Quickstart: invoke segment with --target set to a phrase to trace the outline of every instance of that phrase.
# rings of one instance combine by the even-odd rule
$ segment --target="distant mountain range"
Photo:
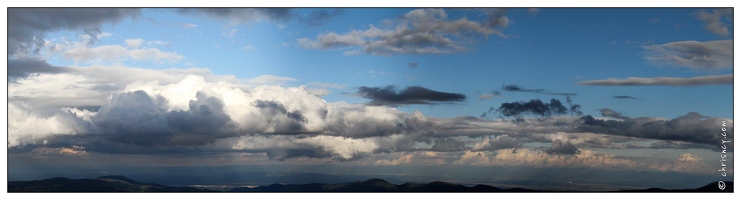
[[[256,192],[260,193],[269,192],[427,192],[459,192],[463,193],[484,192],[498,193],[503,192],[516,192],[520,193],[539,192],[569,192],[567,191],[541,191],[519,188],[504,189],[486,185],[478,185],[471,187],[462,185],[436,181],[424,184],[420,183],[406,183],[399,185],[392,184],[382,179],[369,179],[369,180],[335,184],[322,184],[318,183],[306,184],[275,184],[264,186],[235,188],[225,192]],[[94,179],[78,179],[58,178],[30,181],[8,181],[8,192],[217,192],[217,191],[187,187],[176,187],[136,181],[123,176],[102,176]],[[696,189],[669,189],[653,188],[642,190],[607,191],[604,192],[654,193],[701,192],[733,192],[733,182],[728,181],[725,190],[718,189],[718,183],[714,182]]]
[[[135,181],[123,176],[102,176],[95,179],[70,179],[61,177],[42,180],[28,181],[8,181],[8,192],[210,192],[212,191],[188,187],[175,187],[149,183],[143,183]]]

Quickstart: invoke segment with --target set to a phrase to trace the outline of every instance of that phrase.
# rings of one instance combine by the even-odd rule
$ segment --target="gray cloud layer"
[[[715,34],[720,36],[727,37],[732,33],[729,30],[729,25],[732,26],[733,24],[733,8],[721,8],[719,9],[715,9],[709,13],[703,10],[693,13],[699,20],[703,21],[705,25],[705,29]]]
[[[9,59],[7,63],[9,80],[16,78],[21,78],[26,77],[30,75],[42,73],[60,73],[69,72],[70,70],[69,68],[53,66],[48,63],[44,60],[29,58],[24,59]]]
[[[618,96],[613,96],[613,98],[620,99],[639,99],[637,98],[632,96],[622,95],[616,95]]]
[[[721,139],[725,139],[720,133],[720,128],[723,121],[727,124],[732,124],[732,121],[716,117],[703,116],[696,112],[692,112],[683,116],[669,120],[642,117],[636,118],[629,118],[622,116],[623,120],[608,120],[596,119],[591,116],[582,116],[583,124],[577,128],[581,131],[633,137],[675,141],[680,141],[711,145],[720,145]],[[730,128],[727,136],[727,139],[733,138],[732,128]]]
[[[26,54],[38,52],[44,45],[44,37],[47,32],[66,30],[82,30],[92,38],[96,35],[101,33],[100,26],[105,23],[115,23],[123,20],[127,18],[132,18],[140,15],[140,9],[136,8],[8,8],[8,27],[13,27],[8,29],[8,55],[14,55],[18,53]],[[96,42],[92,39],[91,42]]]
[[[417,104],[432,104],[448,102],[460,102],[466,99],[465,95],[457,93],[453,93],[441,92],[417,86],[411,86],[397,92],[394,86],[378,87],[367,87],[363,86],[359,88],[357,93],[362,97],[373,100],[368,104],[375,105],[394,105]]]
[[[716,40],[703,42],[695,41],[682,41],[674,42],[658,45],[642,46],[646,51],[646,59],[654,64],[663,65],[685,67],[700,69],[730,69],[733,65],[733,40]]]
[[[274,23],[286,23],[292,20],[296,20],[311,26],[319,26],[325,24],[335,17],[340,15],[345,12],[341,9],[308,9],[315,11],[310,12],[306,15],[301,15],[292,8],[181,8],[176,10],[177,13],[184,15],[193,15],[200,16],[227,21],[232,25],[257,21],[266,21]]]
[[[464,142],[449,138],[437,138],[439,139],[435,139],[434,143],[436,143],[428,150],[435,151],[461,151],[465,149],[466,147]]]
[[[493,139],[488,136],[483,138],[481,142],[474,144],[470,151],[493,151],[502,149],[515,148],[521,147],[523,145],[517,140],[507,135],[500,135]]]
[[[492,151],[520,147],[524,143],[535,141],[552,143],[550,148],[541,148],[545,153],[579,155],[574,149],[590,147],[601,148],[707,148],[718,136],[712,136],[720,118],[710,118],[693,114],[670,120],[646,118],[631,118],[620,121],[559,116],[541,120],[527,119],[517,123],[471,117],[440,118],[426,117],[420,112],[408,114],[386,106],[368,106],[361,104],[327,103],[316,96],[310,95],[306,88],[284,88],[280,86],[263,86],[253,89],[238,90],[222,84],[210,84],[203,79],[188,77],[179,82],[144,85],[140,83],[128,85],[128,91],[115,94],[96,112],[65,108],[40,112],[33,107],[16,102],[9,103],[9,150],[44,148],[68,148],[73,145],[83,147],[90,153],[148,154],[152,153],[173,154],[237,152],[248,153],[266,153],[271,160],[285,160],[298,157],[315,158],[330,158],[337,161],[355,160],[381,153],[415,151]],[[648,145],[628,144],[641,138],[658,139],[666,142]],[[455,138],[460,136],[485,137],[479,143]],[[198,91],[185,96],[167,91],[181,91],[183,88]],[[431,148],[415,147],[420,143],[434,144]],[[64,74],[54,74],[46,76],[60,76]],[[205,88],[193,88],[194,84]],[[733,120],[728,120],[730,128]]]
[[[702,76],[687,78],[665,77],[648,78],[636,77],[631,77],[624,79],[608,78],[610,79],[596,80],[584,81],[577,83],[581,85],[604,86],[690,86],[713,85],[724,85],[733,84],[733,74],[728,74],[726,75],[716,75]]]
[[[627,117],[611,109],[607,108],[602,108],[604,109],[599,109],[600,112],[602,116],[606,117],[610,117],[620,119],[629,119],[629,117]]]
[[[579,109],[580,105],[576,104],[572,104],[570,98],[568,103],[573,105],[569,107],[564,106],[559,99],[551,99],[549,103],[545,103],[539,99],[532,99],[529,101],[521,101],[517,102],[503,103],[497,108],[492,107],[480,116],[485,117],[489,114],[498,113],[505,117],[515,117],[517,121],[522,121],[522,116],[529,115],[533,115],[538,117],[541,119],[549,118],[552,116],[564,115],[569,113],[578,115],[582,115]]]
[[[567,141],[565,143],[558,139],[556,139],[552,144],[550,148],[546,149],[545,152],[551,154],[566,154],[570,155],[577,154],[580,152],[578,148],[574,145]]]
[[[505,37],[498,28],[504,28],[508,26],[509,20],[504,14],[504,10],[498,9],[484,9],[478,10],[487,16],[487,20],[479,21],[472,21],[466,18],[461,18],[457,20],[449,20],[446,12],[442,9],[418,9],[409,12],[394,22],[394,28],[384,29],[373,26],[366,30],[354,30],[348,33],[342,34],[331,32],[319,34],[314,40],[304,38],[297,40],[302,48],[331,49],[354,49],[345,52],[344,55],[353,55],[361,53],[379,55],[408,54],[444,54],[455,53],[467,50],[477,38],[488,38],[492,33]]]

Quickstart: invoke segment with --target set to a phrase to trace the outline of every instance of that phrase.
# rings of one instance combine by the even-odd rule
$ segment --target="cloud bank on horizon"
[[[733,12],[724,9],[692,12],[686,16],[703,25],[703,32],[722,39],[696,41],[690,38],[633,48],[634,65],[645,65],[649,73],[632,74],[625,72],[616,75],[578,70],[586,80],[575,81],[554,66],[543,66],[523,71],[508,70],[497,61],[509,58],[496,55],[500,48],[534,36],[513,29],[527,20],[519,15],[534,13],[521,9],[390,9],[388,13],[353,26],[337,25],[338,16],[373,13],[384,9],[348,9],[190,8],[186,9],[10,8],[8,12],[8,136],[8,152],[13,155],[35,157],[55,155],[89,160],[104,155],[124,156],[129,155],[192,156],[202,154],[231,155],[235,153],[265,157],[269,160],[244,162],[267,164],[313,160],[337,162],[341,164],[572,167],[584,167],[701,174],[714,174],[715,156],[709,157],[707,152],[720,151],[721,140],[733,140],[733,120],[722,112],[697,105],[676,104],[679,114],[667,115],[635,110],[640,104],[665,105],[680,100],[667,98],[682,91],[652,98],[652,85],[690,90],[695,87],[711,88],[708,93],[722,91],[721,97],[731,99],[732,73],[732,23],[726,23]],[[161,27],[184,32],[163,38],[137,31],[123,31],[115,26],[134,26],[146,19],[156,20]],[[354,63],[332,64],[341,59],[367,60],[370,65],[388,65],[387,59],[395,63],[396,68],[377,67],[396,71],[371,77],[353,78],[365,70]],[[251,63],[285,62],[286,58],[300,60],[280,71],[267,67],[255,67]],[[207,42],[193,50],[178,38],[208,36]],[[543,89],[529,89],[512,84],[496,88],[490,87],[509,81],[506,77],[522,75],[517,83]],[[667,149],[682,152],[654,157],[637,155],[633,152],[653,152]],[[286,57],[249,56],[262,50],[286,52]],[[281,40],[273,44],[245,44],[248,37]],[[233,51],[245,56],[244,62],[219,62],[235,58]],[[571,82],[551,84],[547,81],[561,75]],[[559,9],[538,9],[535,13],[544,16]],[[408,78],[416,74],[433,78],[418,80]],[[729,129],[726,136],[719,134],[722,123]],[[487,114],[516,120],[485,118]],[[495,59],[472,64],[466,60]],[[261,30],[277,36],[272,37],[260,35]],[[614,91],[596,91],[611,85]],[[470,92],[479,88],[489,93]],[[575,91],[579,93],[563,93],[554,91]],[[667,23],[668,17],[655,23]],[[192,64],[211,61],[209,65]],[[485,110],[483,117],[473,117]]]

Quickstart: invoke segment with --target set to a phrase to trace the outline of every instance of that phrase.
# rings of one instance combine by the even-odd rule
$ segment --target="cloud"
[[[370,76],[374,78],[378,75],[396,75],[396,73],[394,72],[378,71],[371,70],[366,73],[370,74]]]
[[[344,85],[329,83],[315,82],[311,82],[306,84],[313,87],[325,88],[342,89],[346,88],[347,86],[348,85]]]
[[[703,159],[689,153],[682,153],[675,161],[669,164],[653,164],[649,166],[649,168],[655,170],[664,172],[668,171],[690,173],[707,173],[708,169],[713,169],[707,164],[701,160]],[[717,171],[709,170],[712,172],[716,172]]]
[[[466,147],[464,142],[455,140],[456,139],[448,138],[438,138],[434,140],[435,144],[428,150],[433,151],[460,151],[465,149]]]
[[[667,65],[692,68],[697,69],[708,69],[712,70],[723,69],[730,69],[733,65],[733,40],[716,40],[707,42],[693,41],[680,41],[657,45],[643,46],[646,53],[645,59],[654,64],[661,65]]]
[[[262,85],[243,87],[227,82],[222,78],[204,77],[191,74],[169,83],[169,78],[156,78],[163,81],[134,81],[113,91],[111,96],[102,95],[102,106],[96,111],[80,110],[75,108],[51,109],[23,104],[11,104],[11,117],[9,121],[9,149],[27,146],[32,149],[42,144],[56,147],[68,145],[83,145],[91,152],[138,154],[159,153],[215,152],[234,151],[267,153],[272,160],[283,160],[296,157],[329,158],[342,161],[361,158],[372,153],[415,150],[414,141],[427,141],[420,133],[429,132],[425,127],[434,126],[420,113],[406,114],[393,108],[341,103],[330,104],[314,95],[304,86],[288,88],[274,85]],[[74,74],[55,74],[32,77],[10,85],[10,95],[28,98],[36,94],[46,95],[50,93],[18,93],[20,89],[36,78],[61,87],[60,91],[67,91],[66,86],[58,83],[72,80],[85,81],[91,78],[63,78]],[[87,97],[91,88],[80,84],[80,93],[51,93],[63,95]],[[246,146],[252,140],[266,141],[265,146],[255,147]],[[115,73],[121,76],[134,76],[142,73]],[[92,75],[102,76],[106,73],[97,72]],[[156,73],[144,73],[158,76]],[[51,78],[59,75],[59,79]]]
[[[61,54],[62,58],[73,60],[76,62],[81,62],[85,63],[90,62],[118,62],[123,60],[150,61],[157,63],[173,63],[181,60],[185,57],[175,52],[164,52],[156,48],[146,47],[139,47],[143,41],[135,39],[136,40],[127,40],[126,43],[127,47],[116,45],[104,45],[95,47],[81,46],[72,47],[63,51]]]
[[[581,152],[573,155],[553,154],[527,149],[521,149],[514,151],[511,149],[503,149],[492,153],[482,152],[474,152],[468,151],[454,164],[465,165],[498,166],[525,166],[542,168],[543,167],[570,167],[609,168],[640,169],[641,163],[627,159],[617,158],[613,155],[605,154],[599,154],[595,151],[589,150],[581,150]]]
[[[415,62],[413,63],[409,63],[408,66],[410,69],[414,69],[418,67],[419,65],[420,64]]]
[[[150,46],[157,45],[162,45],[169,46],[168,43],[161,41],[148,41],[138,38],[124,40],[123,45],[110,45],[94,46],[89,44],[90,36],[84,35],[79,35],[84,37],[78,37],[77,40],[73,40],[62,38],[51,40],[45,40],[44,43],[45,48],[41,49],[42,54],[48,56],[59,56],[65,59],[72,60],[76,62],[85,63],[94,62],[92,63],[110,62],[114,63],[126,60],[147,61],[151,61],[158,64],[167,63],[173,63],[181,60],[185,57],[175,52],[166,52]],[[99,38],[104,37],[105,33],[95,36]]]
[[[579,110],[582,106],[578,104],[574,104],[571,97],[578,95],[575,93],[568,93],[550,92],[543,89],[525,89],[520,86],[512,84],[508,85],[504,85],[500,88],[505,91],[516,92],[530,92],[535,93],[552,95],[565,96],[566,102],[569,106],[569,111],[573,114],[580,115],[584,114]],[[493,94],[499,95],[499,91],[492,91]],[[488,113],[493,113],[493,108],[489,109]],[[480,116],[485,117],[487,113],[484,113]]]
[[[50,32],[66,30],[75,31],[82,31],[92,39],[89,44],[94,43],[96,37],[92,37],[102,33],[100,28],[103,24],[110,23],[116,23],[129,18],[133,19],[141,15],[140,9],[136,8],[8,8],[8,27],[13,27],[8,29],[8,52],[9,56],[21,54],[25,54],[38,53],[40,49],[44,47],[44,40],[46,33]]]
[[[517,85],[511,84],[507,85],[503,85],[501,89],[505,91],[516,92],[526,92],[539,93],[553,95],[559,95],[568,97],[572,96],[576,96],[576,93],[565,93],[549,92],[544,89],[525,89],[522,87]]]
[[[545,150],[546,152],[550,149],[551,153],[555,152],[577,152],[573,149],[576,147],[583,148],[602,148],[615,149],[638,148],[652,148],[648,146],[642,146],[635,142],[645,141],[648,139],[643,139],[632,137],[609,135],[598,133],[580,132],[558,132],[543,134],[544,133],[524,134],[521,137],[523,141],[550,143],[552,143],[551,148]]]
[[[733,8],[722,8],[718,9],[714,9],[710,14],[704,10],[699,11],[692,14],[695,16],[705,24],[705,29],[719,36],[728,37],[730,34],[729,27],[729,23],[732,27],[733,21]]]
[[[31,154],[38,155],[48,156],[51,155],[72,156],[85,156],[91,154],[83,150],[86,148],[83,146],[78,146],[74,145],[70,147],[53,148],[43,147],[42,147],[34,149],[30,152]]]
[[[351,138],[339,136],[335,136],[321,135],[305,137],[300,137],[281,135],[263,136],[265,135],[244,136],[234,139],[222,139],[216,142],[216,146],[225,147],[234,150],[251,152],[254,151],[267,151],[271,160],[283,160],[290,158],[303,156],[308,157],[331,158],[338,161],[345,161],[354,160],[365,157],[376,152],[402,151],[401,146],[408,142],[406,136],[398,135],[366,138]]]
[[[335,9],[322,9],[308,13],[307,15],[300,18],[300,21],[309,25],[310,26],[320,26],[325,24],[329,22],[331,19],[343,14],[345,10],[341,9]]]
[[[691,86],[714,85],[726,85],[733,84],[733,74],[728,74],[726,75],[717,75],[701,76],[688,78],[666,77],[645,78],[639,77],[629,77],[625,79],[620,79],[612,78],[600,80],[594,80],[578,82],[579,85],[602,86]]]
[[[352,161],[372,156],[416,152],[411,159],[423,158],[422,151],[446,151],[457,155],[470,148],[484,153],[534,140],[553,143],[556,139],[562,142],[560,148],[553,147],[554,152],[565,152],[571,145],[582,148],[603,146],[615,148],[641,138],[658,138],[654,134],[662,134],[656,148],[673,144],[678,147],[692,147],[695,143],[685,139],[675,139],[670,132],[703,137],[713,130],[710,126],[714,118],[699,118],[701,126],[694,122],[674,121],[664,126],[683,126],[665,131],[656,131],[632,136],[606,128],[598,122],[587,123],[576,118],[564,116],[556,116],[546,119],[525,119],[517,124],[502,120],[489,120],[467,116],[444,118],[425,116],[420,112],[406,113],[393,107],[341,102],[328,102],[305,86],[288,87],[279,85],[296,79],[268,75],[250,79],[238,79],[232,76],[213,75],[208,69],[167,69],[159,70],[132,68],[121,66],[93,66],[89,67],[66,67],[69,71],[57,73],[41,73],[9,83],[8,91],[9,101],[9,150],[51,148],[60,151],[73,145],[84,146],[87,153],[134,154],[174,154],[187,156],[193,154],[255,153],[276,161],[309,158],[340,161]],[[654,124],[644,125],[643,120],[664,122],[659,119],[630,118],[637,123],[624,125],[654,127]],[[393,90],[395,96],[416,96],[409,92]],[[460,139],[460,136],[477,137],[488,136],[480,141]],[[448,163],[440,160],[430,158],[429,163]],[[99,106],[99,109],[82,109],[83,106]],[[429,102],[435,102],[432,97],[422,95]],[[419,143],[434,144],[432,149]],[[531,133],[558,133],[545,135],[535,135]],[[368,163],[374,163],[379,159],[373,158]],[[507,135],[494,138],[490,135]],[[728,121],[732,128],[732,120],[722,119]],[[596,131],[585,131],[589,127]]]
[[[239,24],[253,22],[260,22],[264,21],[274,23],[280,26],[293,20],[313,26],[319,26],[327,23],[332,19],[345,12],[341,9],[316,9],[304,15],[299,14],[295,9],[291,8],[180,8],[175,11],[182,15],[192,15],[227,21],[231,27]]]
[[[558,100],[556,99],[551,99],[549,103],[545,103],[538,99],[532,99],[529,101],[525,101],[506,103],[502,103],[499,108],[495,109],[492,106],[489,111],[481,115],[485,117],[487,113],[489,114],[498,113],[505,117],[516,117],[519,121],[523,115],[534,115],[540,117],[541,119],[548,118],[552,116],[563,115],[568,113],[577,114],[579,113],[578,110],[571,110],[571,111]]]
[[[528,14],[537,14],[542,10],[539,8],[528,8],[527,10]]]
[[[298,79],[288,77],[284,77],[272,75],[261,75],[255,78],[247,79],[245,82],[249,84],[285,84],[283,83],[298,81]]]
[[[147,41],[147,43],[145,43],[149,46],[158,45],[160,45],[168,47],[170,46],[170,44],[166,42],[162,41],[154,40],[156,41]]]
[[[472,45],[477,37],[486,39],[491,33],[506,37],[498,28],[507,28],[509,20],[504,14],[504,10],[498,9],[484,9],[478,10],[487,16],[487,20],[477,21],[472,21],[464,17],[457,20],[449,20],[446,12],[442,9],[417,9],[407,13],[399,19],[394,21],[395,29],[383,29],[372,25],[366,30],[355,30],[342,34],[331,32],[321,33],[313,40],[306,38],[298,39],[299,45],[304,48],[327,49],[346,49],[344,55],[355,55],[361,53],[376,55],[415,54],[445,54],[456,53],[468,50]]]
[[[628,117],[624,116],[621,114],[611,109],[607,108],[606,108],[599,109],[599,110],[602,116],[606,117],[610,117],[618,119],[631,119]]]
[[[373,105],[396,105],[419,104],[433,104],[447,102],[460,102],[465,100],[466,96],[462,94],[441,92],[432,90],[418,86],[411,86],[397,92],[394,86],[389,85],[385,87],[367,87],[363,86],[359,87],[358,92],[357,92],[361,97],[373,100],[368,104]]]
[[[502,149],[494,152],[479,152],[467,151],[453,164],[462,165],[487,166],[523,166],[540,168],[551,167],[592,168],[606,169],[604,168],[643,171],[666,172],[673,172],[697,174],[710,174],[716,171],[698,157],[688,153],[681,154],[678,159],[670,163],[656,162],[643,162],[628,158],[623,158],[610,154],[599,153],[593,150],[579,149],[580,153],[572,154],[551,154],[539,151],[527,149],[519,149],[515,151],[512,149]]]
[[[561,154],[572,155],[580,153],[581,150],[580,150],[575,146],[569,142],[562,142],[561,140],[555,139],[557,140],[554,140],[550,148],[546,149],[545,152],[551,154]]]
[[[378,160],[373,164],[378,165],[394,165],[409,164],[413,162],[414,160],[414,155],[412,154],[403,154],[398,158],[390,160]]]
[[[223,36],[231,39],[232,38],[236,36],[236,32],[239,30],[236,29],[231,29],[231,30],[223,32],[222,34]]]
[[[184,15],[193,15],[228,21],[229,21],[230,25],[236,25],[242,23],[253,21],[267,21],[277,23],[284,23],[294,16],[294,13],[288,8],[179,8],[175,12]]]
[[[293,120],[297,122],[306,123],[307,123],[307,120],[300,112],[296,111],[290,111],[290,112],[286,109],[284,105],[278,102],[272,101],[257,100],[252,104],[256,107],[269,110],[274,115],[275,115],[277,111],[278,113],[285,114],[288,118]],[[300,124],[299,125],[298,123],[299,127],[294,129],[301,129]]]
[[[620,95],[616,96],[613,96],[613,98],[620,99],[638,99],[638,98],[630,96],[624,95]]]
[[[184,23],[183,26],[185,28],[196,28],[197,26],[196,24]]]
[[[124,42],[127,47],[133,48],[137,48],[142,45],[143,41],[143,40],[138,38],[136,39],[126,39]]]
[[[242,50],[248,51],[255,50],[255,47],[252,45],[246,45],[242,47]]]
[[[483,137],[482,141],[474,144],[470,151],[493,151],[497,150],[504,149],[518,148],[522,146],[522,144],[513,138],[507,135],[501,135],[492,140],[490,136]]]
[[[380,157],[374,162],[374,165],[437,165],[437,166],[446,164],[457,157],[456,152],[447,152],[421,151],[414,152],[402,152],[392,153],[381,155],[377,155],[374,157]],[[384,158],[389,157],[391,158]]]
[[[480,95],[478,99],[481,100],[490,99],[494,97],[495,95],[496,97],[496,95],[488,93]]]
[[[721,140],[725,137],[718,133],[720,124],[724,121],[728,124],[729,129],[732,130],[733,120],[714,117],[703,116],[695,112],[691,112],[687,114],[670,120],[643,117],[635,118],[630,118],[624,117],[620,120],[610,120],[596,119],[588,115],[581,118],[583,122],[578,128],[578,130],[589,132],[632,137],[656,139],[660,140],[692,142],[698,144],[715,145],[719,145]],[[726,138],[734,138],[730,131]]]
[[[88,128],[85,121],[75,116],[75,114],[58,109],[45,112],[41,112],[34,110],[34,108],[22,102],[14,101],[9,101],[8,106],[8,147],[24,146],[34,144],[42,144],[45,138],[55,135],[71,135],[82,134]]]
[[[658,23],[663,19],[659,18],[652,18],[648,20],[649,22],[654,24],[657,23]]]
[[[63,73],[68,71],[71,69],[64,67],[52,66],[44,60],[30,58],[24,59],[9,59],[7,62],[7,68],[8,76],[9,80],[16,78],[21,78],[36,74],[54,74]]]

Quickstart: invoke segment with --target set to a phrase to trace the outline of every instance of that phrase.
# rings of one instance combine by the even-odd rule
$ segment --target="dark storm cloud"
[[[164,98],[159,97],[151,98],[144,90],[113,95],[111,104],[106,104],[101,107],[98,114],[92,118],[93,121],[106,140],[111,142],[147,146],[196,146],[211,143],[220,138],[236,136],[236,125],[224,111],[223,103],[220,99],[208,96],[202,92],[198,92],[195,100],[189,101],[189,111],[164,111],[161,106],[166,103]]]
[[[622,99],[638,99],[638,98],[630,96],[624,95],[620,95],[616,96],[613,96],[613,98]]]
[[[551,154],[562,154],[571,155],[578,154],[580,151],[577,147],[569,142],[562,142],[561,140],[555,139],[557,140],[554,140],[550,148],[546,149],[545,152]]]
[[[506,91],[513,91],[526,92],[530,92],[541,93],[545,91],[544,89],[525,89],[517,85],[511,84],[507,85],[503,85],[501,89],[505,90]]]
[[[512,84],[508,84],[510,85],[504,85],[500,88],[505,91],[516,92],[526,92],[539,93],[553,95],[567,96],[568,97],[572,96],[576,96],[576,93],[565,93],[549,92],[544,89],[526,89],[520,86]]]
[[[44,60],[28,58],[29,59],[10,59],[7,61],[8,67],[8,76],[10,80],[17,78],[23,78],[33,74],[47,73],[52,74],[68,72],[71,70],[69,68],[63,67],[52,66]]]
[[[116,140],[121,139],[121,142],[129,142],[142,145],[152,145],[161,143],[161,137],[172,134],[172,130],[167,125],[167,119],[163,116],[161,111],[157,108],[155,103],[146,92],[142,91],[131,92],[123,93],[112,96],[111,104],[106,104],[102,106],[95,118],[92,121],[106,133],[122,137],[113,137],[112,139]],[[136,134],[142,137],[131,137],[127,134]]]
[[[8,54],[13,55],[20,53],[25,53],[38,52],[44,45],[44,37],[47,32],[66,30],[76,31],[81,29],[86,34],[92,36],[91,38],[95,39],[97,34],[101,33],[100,26],[105,23],[116,23],[128,18],[133,18],[140,15],[140,9],[136,8],[8,8]],[[96,40],[91,40],[90,44]]]
[[[465,100],[466,96],[462,94],[442,92],[432,90],[418,86],[411,86],[397,92],[396,88],[390,85],[385,87],[367,87],[363,86],[359,87],[358,92],[357,92],[361,97],[373,100],[368,104],[373,105],[397,105],[420,104],[433,104],[447,102],[460,102]]]
[[[252,104],[256,107],[270,110],[273,114],[274,115],[278,113],[285,114],[288,118],[293,120],[297,122],[306,123],[308,122],[306,118],[298,111],[290,111],[290,112],[286,109],[284,105],[278,102],[274,101],[257,100]]]
[[[433,151],[461,151],[465,149],[465,143],[462,141],[458,141],[454,139],[448,138],[438,138],[434,140],[435,144],[428,150]]]
[[[688,78],[666,77],[647,78],[635,77],[631,77],[624,79],[618,79],[612,78],[599,80],[584,81],[577,83],[581,85],[600,86],[691,86],[714,85],[733,85],[733,74],[728,74],[726,75],[713,75],[692,77]]]
[[[230,21],[230,23],[235,24],[243,23],[253,21],[259,21],[263,20],[275,23],[286,23],[292,20],[296,20],[311,26],[319,26],[325,24],[334,18],[344,13],[343,9],[320,9],[311,12],[306,15],[301,15],[292,8],[181,8],[176,10],[176,13],[184,15],[192,15],[203,16],[216,19]]]
[[[417,62],[413,63],[409,63],[408,66],[409,68],[413,69],[418,67],[419,65],[419,63],[415,63]]]
[[[610,117],[618,119],[630,119],[630,118],[623,115],[622,114],[615,111],[611,109],[607,108],[602,108],[604,109],[599,109],[600,112],[602,116],[606,117]]]
[[[224,108],[224,104],[222,100],[215,97],[211,97],[199,91],[196,95],[196,100],[191,100],[189,103],[189,111],[174,111],[167,113],[166,117],[170,126],[175,131],[182,133],[201,134],[213,132],[224,132],[222,129],[231,130],[236,129],[236,125],[225,112]]]
[[[575,114],[579,114],[578,107],[573,107],[569,108],[563,105],[559,100],[555,99],[551,99],[549,103],[545,103],[539,99],[532,99],[529,101],[525,101],[506,103],[502,103],[499,108],[491,107],[488,112],[483,113],[481,117],[486,117],[487,114],[491,114],[498,113],[505,117],[516,117],[519,121],[523,115],[533,115],[538,117],[541,119],[549,118],[555,115],[564,115],[570,113]]]
[[[503,85],[501,88],[502,90],[512,92],[530,92],[535,93],[552,95],[563,96],[566,98],[566,103],[568,104],[570,112],[577,115],[582,115],[583,113],[579,110],[582,106],[578,104],[574,104],[571,98],[577,95],[576,93],[569,93],[551,92],[547,91],[544,89],[526,89],[520,86],[514,84],[510,84],[508,85]],[[485,112],[482,116],[486,116]]]
[[[695,112],[691,112],[683,116],[669,120],[643,117],[637,118],[626,118],[621,121],[596,119],[589,115],[581,117],[582,123],[577,129],[580,131],[633,137],[654,139],[672,141],[679,141],[690,142],[699,144],[718,145],[721,143],[721,139],[729,140],[733,138],[733,122],[722,118],[703,116]],[[720,134],[723,121],[726,121],[728,131],[726,138]]]

